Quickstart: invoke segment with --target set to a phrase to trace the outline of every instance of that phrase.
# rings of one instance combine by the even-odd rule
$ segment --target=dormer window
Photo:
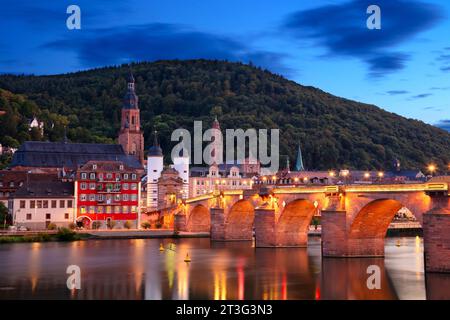
[[[96,170],[97,168],[97,164],[93,164],[92,167],[93,170]]]
[[[121,164],[119,167],[119,171],[120,169],[122,171],[124,168],[123,164],[122,166]]]

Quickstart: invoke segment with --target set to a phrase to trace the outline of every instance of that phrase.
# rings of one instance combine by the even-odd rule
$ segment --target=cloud
[[[436,126],[441,128],[450,132],[450,120],[444,119],[446,120],[442,120],[437,123]]]
[[[412,39],[418,34],[432,27],[444,18],[441,7],[436,5],[414,0],[409,1],[403,0],[379,0],[375,3],[381,8],[381,30],[369,30],[366,25],[366,20],[370,16],[366,14],[367,7],[374,2],[370,0],[354,0],[341,4],[330,4],[307,10],[296,12],[288,17],[281,28],[301,41],[310,40],[313,44],[325,47],[328,55],[359,58],[368,64],[370,76],[381,76],[387,73],[398,71],[404,67],[409,58],[408,54],[401,52],[396,52],[395,48],[400,44]]]
[[[393,95],[401,95],[409,93],[409,91],[403,90],[391,90],[386,92],[388,93],[386,94]]]
[[[425,94],[420,94],[410,97],[413,99],[422,99],[433,95],[430,93],[423,93]]]
[[[179,25],[158,23],[138,25],[100,29],[85,31],[69,38],[51,42],[44,45],[45,48],[75,52],[79,60],[84,66],[91,67],[125,63],[133,61],[149,61],[179,59],[213,59],[233,61],[251,62],[256,65],[287,76],[292,71],[284,63],[285,54],[255,49],[237,39],[193,30]]]
[[[444,72],[446,72],[450,71],[450,66],[443,66],[445,67],[441,67],[440,70]]]

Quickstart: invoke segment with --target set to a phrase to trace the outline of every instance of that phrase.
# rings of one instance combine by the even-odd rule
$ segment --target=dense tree
[[[450,134],[423,122],[404,118],[373,106],[333,96],[316,88],[303,86],[267,71],[247,65],[220,61],[194,60],[189,61],[161,61],[153,63],[140,63],[131,65],[137,83],[136,88],[140,101],[142,124],[146,140],[146,148],[152,144],[152,130],[159,130],[162,145],[167,158],[174,143],[170,141],[171,131],[180,127],[192,130],[194,120],[204,120],[204,129],[210,126],[214,116],[218,115],[222,128],[280,128],[280,154],[288,155],[294,163],[298,143],[302,144],[306,167],[310,169],[326,169],[344,167],[366,169],[389,168],[396,157],[407,168],[422,168],[432,161],[444,168],[450,160]],[[119,128],[121,100],[126,89],[126,81],[129,66],[119,66],[54,76],[28,76],[6,75],[0,76],[0,87],[18,95],[0,97],[0,109],[14,110],[1,120],[0,132],[2,141],[12,138],[20,143],[33,137],[21,125],[25,119],[37,113],[45,122],[44,140],[59,140],[63,138],[65,125],[70,140],[82,142],[114,142]]]

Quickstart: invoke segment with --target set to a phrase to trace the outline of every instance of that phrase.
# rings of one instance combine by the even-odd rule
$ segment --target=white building
[[[49,181],[33,181],[25,184],[11,196],[13,221],[14,226],[24,226],[31,230],[43,230],[47,228],[50,223],[52,223],[59,227],[67,227],[74,221],[75,211],[74,187],[73,182]]]
[[[153,146],[149,149],[147,161],[147,212],[157,209],[158,205],[158,180],[160,177],[163,170],[163,155],[162,150],[159,145],[157,140],[156,131],[155,133],[154,142]]]
[[[173,161],[174,161],[173,167],[178,173],[180,178],[183,179],[183,187],[182,194],[184,199],[189,198],[189,157],[183,153],[182,155],[178,157],[174,157]]]

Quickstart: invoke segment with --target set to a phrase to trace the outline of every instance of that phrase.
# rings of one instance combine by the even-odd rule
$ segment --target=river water
[[[417,237],[393,238],[386,239],[386,258],[321,258],[320,238],[311,237],[307,248],[254,249],[252,242],[212,242],[208,239],[166,239],[94,240],[65,243],[60,242],[7,244],[0,245],[0,299],[237,299],[404,299],[450,299],[450,275],[438,274],[423,274],[423,240]],[[66,283],[68,276],[66,270],[69,265],[79,266],[81,271],[81,290],[68,290]],[[376,285],[373,289],[368,289],[368,266],[380,271],[379,278],[369,278],[369,286]],[[184,262],[187,253],[192,260],[188,263]],[[161,252],[159,248],[162,242],[166,250]]]

